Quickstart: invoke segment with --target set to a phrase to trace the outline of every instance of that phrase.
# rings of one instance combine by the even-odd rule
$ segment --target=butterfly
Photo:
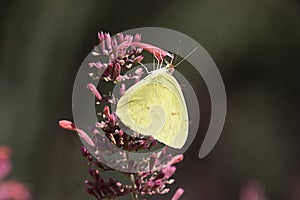
[[[130,87],[118,101],[116,111],[117,115],[123,124],[130,128],[131,130],[147,136],[151,136],[155,139],[164,144],[174,148],[181,149],[184,145],[188,137],[189,125],[189,121],[188,112],[184,96],[181,88],[178,82],[172,74],[175,68],[179,63],[175,67],[172,63],[174,57],[166,51],[160,49],[160,48],[144,43],[136,43],[135,45],[144,49],[153,54],[158,61],[158,65],[155,70],[148,72],[147,68],[143,65],[148,73],[148,75],[144,78]],[[162,62],[165,56],[173,58],[169,64],[165,59],[166,65],[162,67]],[[195,48],[188,56],[196,50]]]

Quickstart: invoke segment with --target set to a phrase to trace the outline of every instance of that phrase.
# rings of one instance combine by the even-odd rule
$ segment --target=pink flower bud
[[[142,74],[143,73],[143,69],[142,68],[138,68],[137,71],[136,69],[134,73],[138,75]]]
[[[106,44],[109,52],[111,52],[112,48],[111,42],[112,44],[110,34],[108,33],[105,34]]]
[[[8,176],[10,173],[12,168],[10,159],[11,151],[9,147],[3,146],[4,147],[0,147],[0,181],[4,178]],[[0,198],[1,200],[1,196]]]
[[[116,82],[121,82],[123,80],[123,76],[119,75],[116,79]]]
[[[251,181],[244,186],[243,187],[240,192],[240,200],[257,200],[266,199],[264,192],[264,188],[262,184],[256,181]]]
[[[136,42],[140,42],[141,40],[141,34],[137,33],[134,37],[134,40],[132,41]]]
[[[136,83],[139,82],[143,74],[143,69],[142,68],[138,68],[134,73],[136,74],[135,77],[136,80],[135,81]]]
[[[101,43],[105,38],[104,34],[101,30],[101,32],[98,32],[98,38]]]
[[[110,111],[108,106],[105,106],[103,112],[108,118],[110,115]]]
[[[88,64],[90,68],[95,67],[98,69],[102,69],[106,67],[99,61],[95,62],[92,62]]]
[[[92,94],[100,101],[102,101],[102,96],[101,95],[95,86],[91,83],[87,84],[87,87]]]
[[[151,172],[155,164],[155,162],[157,158],[157,154],[155,153],[153,153],[150,158],[149,167],[149,168]]]
[[[168,56],[172,58],[173,57],[170,53],[155,46],[149,44],[138,42],[132,42],[132,46],[140,47],[141,48],[145,50],[154,55],[159,62],[162,62],[164,57]]]
[[[0,146],[0,160],[4,160],[5,158],[5,160],[10,158],[11,153],[11,149],[10,148],[6,146],[2,146],[1,148]]]
[[[116,122],[116,118],[114,114],[112,114],[108,116],[108,119],[110,123],[110,126],[114,126]]]
[[[103,128],[105,125],[105,123],[103,122],[96,122],[95,126],[98,128]]]
[[[79,137],[85,141],[90,147],[95,147],[95,145],[91,138],[89,137],[87,133],[86,133],[82,130],[80,129],[75,130],[77,131]]]
[[[125,40],[129,42],[130,44],[132,42],[133,38],[133,36],[131,35],[127,35],[129,34],[125,35]]]
[[[124,37],[123,33],[118,33],[117,36],[118,38],[118,42],[121,43],[124,41]]]
[[[1,184],[0,185],[0,199],[6,200],[7,199],[27,200],[31,199],[31,195],[29,189],[23,184],[17,181],[11,180],[13,181],[8,181]]]
[[[180,188],[178,188],[174,195],[173,194],[172,200],[179,200],[183,194],[184,193],[184,189]]]
[[[138,57],[134,58],[134,61],[136,62],[140,62],[145,58],[142,56],[136,56]]]
[[[116,78],[120,75],[121,69],[121,67],[119,63],[116,63],[114,67],[113,77]]]
[[[172,166],[168,166],[166,167],[161,171],[163,172],[165,176],[164,175],[165,179],[169,179],[175,172],[176,171],[176,167]]]
[[[126,87],[125,84],[121,84],[120,93],[120,95],[124,95],[125,91],[126,91]]]
[[[181,162],[183,159],[184,158],[182,154],[178,154],[180,155],[177,155],[171,159],[168,163],[169,167],[170,166],[177,163]]]
[[[73,131],[76,131],[77,128],[76,128],[74,123],[70,121],[66,120],[60,120],[59,122],[59,126],[62,128]]]
[[[124,131],[123,130],[119,130],[119,135],[121,138],[124,134]]]

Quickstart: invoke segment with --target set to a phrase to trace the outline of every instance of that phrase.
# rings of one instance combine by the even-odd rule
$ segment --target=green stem
[[[138,200],[138,194],[136,192],[137,187],[136,187],[134,174],[130,174],[130,178],[132,183],[133,192],[132,193],[132,199],[134,200]]]

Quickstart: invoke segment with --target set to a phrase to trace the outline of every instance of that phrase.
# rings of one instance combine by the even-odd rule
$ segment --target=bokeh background
[[[178,170],[175,176],[176,182],[172,187],[172,193],[179,185],[185,188],[183,199],[224,200],[238,199],[242,190],[254,181],[269,200],[300,200],[300,142],[299,131],[300,111],[299,107],[300,93],[300,3],[295,0],[237,0],[151,1],[142,1],[58,0],[0,1],[0,145],[9,145],[13,150],[14,171],[12,176],[26,183],[31,189],[35,200],[74,200],[93,199],[85,194],[83,180],[89,176],[80,152],[81,143],[77,137],[58,127],[57,123],[59,119],[72,119],[71,104],[72,87],[78,68],[85,57],[97,42],[97,31],[108,31],[114,34],[127,29],[146,26],[154,26],[170,28],[185,33],[199,42],[209,53],[216,63],[223,77],[228,96],[228,110],[226,123],[220,139],[212,152],[205,158],[200,160],[197,155],[209,121],[210,106],[207,92],[203,90],[203,100],[201,104],[201,122],[198,136],[189,150],[185,153],[185,161],[178,165]]]

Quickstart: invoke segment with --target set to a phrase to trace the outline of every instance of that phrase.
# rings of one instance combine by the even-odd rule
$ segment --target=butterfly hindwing
[[[188,135],[188,116],[186,104],[180,87],[176,79],[165,70],[157,70],[152,73],[139,82],[129,88],[118,101],[116,113],[122,122],[131,129],[144,135],[150,135],[159,141],[169,146],[176,148],[180,148],[184,145]]]

